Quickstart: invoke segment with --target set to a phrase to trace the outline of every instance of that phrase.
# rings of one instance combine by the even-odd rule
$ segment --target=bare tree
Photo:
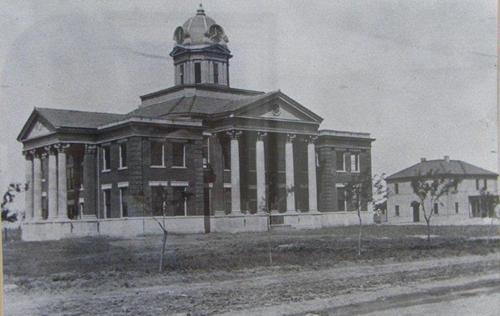
[[[361,256],[361,248],[362,226],[362,218],[361,214],[363,205],[372,199],[372,182],[370,177],[363,177],[363,178],[351,181],[345,184],[345,190],[347,199],[351,202],[352,206],[357,212],[358,219],[359,223],[358,238],[358,256]]]
[[[160,259],[159,266],[159,272],[163,272],[164,265],[164,261],[168,232],[166,229],[166,223],[167,197],[167,192],[165,189],[165,187],[161,186],[161,201],[162,218],[162,222],[160,222],[157,218],[153,216],[153,219],[156,221],[163,233],[162,244]]]
[[[496,208],[500,203],[498,195],[496,195],[490,192],[484,187],[480,191],[479,204],[481,216],[490,217],[490,224],[488,230],[488,237],[487,244],[492,237],[493,227],[494,222],[497,217]]]
[[[442,176],[431,170],[424,175],[418,174],[411,182],[411,186],[414,193],[418,198],[420,202],[427,227],[427,243],[430,247],[431,239],[430,226],[432,217],[435,212],[433,209],[434,205],[443,204],[439,201],[442,196],[447,194],[454,188],[456,188],[460,180],[456,178],[451,178]]]
[[[385,178],[385,172],[379,175],[377,174],[372,177],[373,186],[372,205],[374,210],[379,218],[384,214],[384,220],[387,221],[387,202],[389,191]]]

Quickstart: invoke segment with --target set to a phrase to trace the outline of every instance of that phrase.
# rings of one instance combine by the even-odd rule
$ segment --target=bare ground
[[[6,297],[6,315],[128,315],[189,314],[195,315],[216,314],[304,314],[310,312],[317,314],[349,314],[384,313],[423,304],[434,304],[438,301],[452,301],[463,297],[455,293],[489,293],[500,288],[500,241],[497,237],[488,241],[488,226],[449,227],[443,226],[433,228],[433,245],[428,249],[424,237],[424,226],[370,226],[364,228],[363,255],[359,258],[356,252],[357,227],[304,231],[290,230],[267,233],[188,235],[169,236],[167,270],[160,274],[158,268],[161,236],[151,236],[126,240],[103,238],[76,239],[53,242],[29,242],[9,241],[4,246]],[[499,227],[495,227],[494,234],[499,235]]]

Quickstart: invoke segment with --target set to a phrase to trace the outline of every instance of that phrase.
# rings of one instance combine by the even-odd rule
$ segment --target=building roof
[[[460,160],[452,160],[445,158],[446,159],[428,160],[424,160],[408,168],[402,170],[386,178],[387,181],[401,180],[405,180],[420,176],[424,176],[431,173],[435,176],[467,177],[474,176],[493,177],[497,177],[498,174],[473,165]]]
[[[155,104],[144,106],[137,109],[127,114],[130,117],[144,117],[159,118],[171,115],[190,115],[194,114],[209,115],[234,111],[265,98],[279,93],[279,91],[275,91],[267,93],[254,95],[241,96],[236,98],[211,97],[204,95],[186,95]]]
[[[191,46],[203,45],[220,44],[225,45],[228,41],[227,37],[224,32],[223,28],[215,22],[215,20],[207,16],[201,4],[195,16],[191,17],[181,26],[177,27],[174,33],[174,39],[178,45]]]
[[[94,128],[120,120],[126,117],[122,114],[99,112],[94,112],[71,110],[43,108],[37,108],[34,110],[56,128],[64,127],[79,128]]]

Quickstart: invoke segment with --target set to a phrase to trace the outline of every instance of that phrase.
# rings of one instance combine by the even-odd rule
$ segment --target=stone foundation
[[[24,222],[21,226],[22,230],[22,240],[29,241],[59,240],[66,238],[74,238],[92,236],[105,236],[127,238],[151,234],[161,234],[162,232],[157,222],[152,217],[136,217],[130,218],[75,220],[53,221],[48,220]],[[169,233],[185,234],[202,233],[209,231],[234,233],[243,232],[260,232],[267,231],[269,218],[267,214],[249,215],[244,214],[240,215],[219,215],[207,217],[203,216],[171,217],[157,218],[166,228]],[[292,213],[272,214],[274,226],[280,226],[298,229],[313,229],[326,227],[358,225],[357,212],[299,213]],[[373,212],[362,212],[362,220],[364,225],[373,224]]]

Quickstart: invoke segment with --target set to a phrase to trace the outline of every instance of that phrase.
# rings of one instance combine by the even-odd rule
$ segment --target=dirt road
[[[348,231],[342,237],[328,231],[312,233],[285,232],[271,236],[271,247],[276,255],[273,265],[261,264],[261,257],[266,258],[269,240],[259,235],[180,236],[171,240],[169,262],[176,261],[177,268],[162,274],[152,271],[153,267],[157,267],[156,252],[157,239],[68,241],[49,244],[12,244],[5,254],[9,256],[6,271],[6,315],[142,315],[187,314],[196,315],[219,314],[233,315],[334,314],[398,314],[403,309],[411,315],[431,306],[437,310],[458,303],[467,302],[493,308],[500,288],[500,253],[498,240],[487,245],[478,238],[457,238],[445,230],[436,231],[436,243],[443,246],[426,250],[422,245],[422,238],[415,238],[418,232],[410,231],[409,235],[396,237],[386,232],[368,230],[365,244],[375,249],[365,250],[363,259],[358,259],[350,243],[355,244]],[[205,256],[211,253],[218,255],[212,267],[191,269],[206,263]],[[74,255],[73,261],[60,257],[61,253]],[[380,249],[386,250],[387,258],[380,259]],[[29,259],[28,250],[39,260]],[[489,311],[477,309],[487,315]]]

